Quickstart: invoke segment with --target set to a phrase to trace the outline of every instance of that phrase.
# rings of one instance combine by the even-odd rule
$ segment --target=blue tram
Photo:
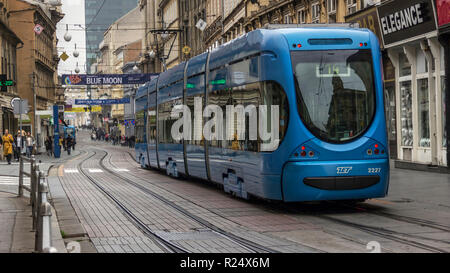
[[[139,89],[136,98],[136,159],[144,167],[151,167],[165,170],[168,175],[177,176],[182,175],[194,177],[222,184],[225,191],[243,198],[251,196],[288,202],[299,201],[364,199],[387,196],[389,181],[389,159],[384,107],[380,47],[376,37],[370,30],[337,26],[333,27],[314,27],[266,29],[258,29],[219,47],[213,51],[201,54],[165,72]],[[174,137],[173,128],[179,119],[170,113],[177,106],[188,107],[190,126],[182,125],[183,138]],[[223,120],[219,125],[210,125],[211,120]],[[243,112],[238,112],[234,106],[242,106]],[[211,134],[205,137],[209,125]]]
[[[76,130],[75,126],[71,125],[67,125],[69,126],[64,126],[63,131],[64,129],[64,138],[66,138],[70,135],[72,137],[73,141],[77,142],[76,141]]]

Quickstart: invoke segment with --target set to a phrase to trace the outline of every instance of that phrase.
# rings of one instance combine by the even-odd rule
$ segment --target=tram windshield
[[[295,51],[291,53],[296,88],[299,113],[303,122],[314,135],[326,142],[339,143],[348,141],[361,135],[368,127],[373,119],[375,106],[375,96],[372,60],[370,50],[324,50],[322,51]]]

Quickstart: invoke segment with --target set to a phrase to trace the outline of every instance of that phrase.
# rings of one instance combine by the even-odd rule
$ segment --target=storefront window
[[[406,82],[401,82],[400,87],[401,85],[401,117],[402,131],[401,129],[402,137],[402,146],[413,146],[413,137],[412,114],[412,103],[411,82],[409,81]]]
[[[396,139],[396,123],[395,96],[395,90],[394,86],[386,86],[385,90],[386,94],[386,102],[387,122],[389,140],[391,141],[395,141]]]
[[[411,65],[408,60],[406,56],[402,51],[399,55],[400,76],[407,76],[411,74]]]
[[[418,49],[417,51],[416,49],[416,56],[417,72],[418,74],[423,73],[427,73],[428,71],[428,63],[422,50]]]
[[[446,78],[447,77],[443,76],[441,78],[441,82],[442,102],[442,132],[443,136],[442,141],[443,142],[442,145],[443,147],[447,147],[447,137],[446,118],[446,114],[447,114],[445,102],[446,100],[446,87],[447,89],[446,82]]]
[[[417,83],[418,93],[418,114],[419,114],[418,118],[419,124],[418,122],[419,128],[419,147],[430,147],[430,141],[429,118],[429,107],[428,84],[428,79],[419,79]]]

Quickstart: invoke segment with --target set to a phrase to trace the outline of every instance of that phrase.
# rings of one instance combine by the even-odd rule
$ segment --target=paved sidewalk
[[[79,155],[82,152],[79,150],[72,151],[70,156],[63,150],[60,158],[49,157],[47,154],[43,154],[35,155],[36,160],[39,166],[40,170],[47,174],[49,169],[54,165],[58,165],[67,161]],[[10,165],[7,164],[6,160],[0,162],[0,176],[19,176],[19,162],[15,161]],[[25,163],[24,165],[27,171],[29,168],[29,164]]]
[[[15,195],[10,193],[0,192],[0,253],[29,253],[34,251],[34,239],[35,233],[31,231],[32,225],[31,210],[31,206],[28,205],[28,198],[19,198]]]
[[[14,253],[21,252],[25,252],[29,253],[34,251],[34,240],[35,233],[31,231],[32,225],[31,208],[28,204],[29,202],[27,197],[17,198],[18,188],[19,162],[14,161],[10,166],[4,161],[0,161],[0,252],[10,252]],[[41,171],[48,175],[49,169],[53,166],[61,164],[79,155],[82,151],[74,150],[70,156],[63,150],[60,158],[49,157],[45,154],[40,154],[35,156],[37,162]],[[60,229],[54,209],[53,211],[52,223],[53,229],[52,235],[54,245],[60,253],[67,252],[65,246],[63,239],[61,238]],[[29,163],[24,164],[25,171],[29,172]],[[29,196],[29,192],[24,191],[25,196]],[[25,184],[29,183],[29,179],[26,178]]]

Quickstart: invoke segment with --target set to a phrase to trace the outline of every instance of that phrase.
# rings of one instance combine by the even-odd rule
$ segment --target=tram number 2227
[[[368,173],[380,173],[381,172],[381,168],[368,168]]]

